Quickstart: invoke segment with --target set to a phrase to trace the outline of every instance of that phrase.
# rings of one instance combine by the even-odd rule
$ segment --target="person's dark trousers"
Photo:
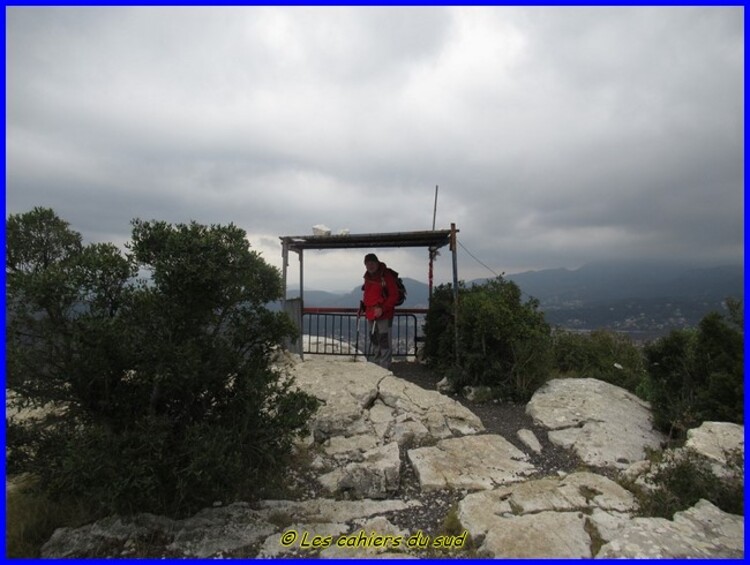
[[[372,320],[368,321],[370,340],[370,356],[369,360],[388,370],[392,361],[392,329],[393,319],[381,319],[379,320]]]

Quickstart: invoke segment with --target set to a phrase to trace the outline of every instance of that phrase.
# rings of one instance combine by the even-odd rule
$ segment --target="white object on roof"
[[[313,231],[313,235],[320,236],[326,236],[331,235],[331,229],[326,226],[322,224],[319,224],[312,227]]]

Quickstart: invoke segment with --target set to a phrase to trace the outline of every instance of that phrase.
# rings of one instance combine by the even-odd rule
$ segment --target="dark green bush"
[[[559,330],[554,333],[554,351],[556,370],[563,377],[585,377],[598,379],[626,389],[635,393],[646,376],[644,355],[629,337],[606,330],[598,330],[584,334]]]
[[[31,470],[40,476],[39,486],[52,498],[72,494],[105,512],[146,511],[184,515],[214,501],[253,497],[265,479],[280,476],[293,436],[303,430],[315,405],[314,399],[293,389],[270,361],[281,340],[295,334],[287,316],[270,312],[263,306],[281,295],[280,273],[249,248],[244,231],[235,227],[134,221],[129,256],[124,256],[111,244],[82,245],[80,236],[50,210],[37,208],[27,214],[11,216],[7,222],[8,336],[8,385],[26,402],[37,406],[53,401],[65,409],[46,420],[21,428],[9,422],[9,468]],[[148,280],[134,279],[137,272],[150,272]]]
[[[551,350],[550,329],[538,307],[538,303],[534,298],[522,303],[520,289],[516,284],[499,277],[484,284],[467,287],[461,283],[459,287],[458,328],[458,358],[455,354],[455,326],[453,314],[453,288],[449,285],[442,285],[435,290],[425,324],[425,352],[429,363],[445,372],[456,386],[473,385],[484,385],[496,388],[503,397],[526,401],[547,379],[551,365]]]
[[[724,421],[742,424],[744,408],[744,339],[738,303],[730,302],[733,306],[729,320],[717,313],[708,314],[695,329],[674,331],[646,347],[645,352],[648,363],[648,385],[655,423],[659,428],[675,437],[683,437],[687,430],[705,421]]]
[[[708,500],[726,512],[744,516],[744,468],[741,452],[734,452],[727,457],[727,474],[721,477],[714,474],[708,460],[691,450],[687,450],[676,455],[674,451],[660,464],[655,474],[647,479],[653,489],[640,493],[640,513],[645,516],[661,517],[671,519],[675,512],[683,511],[693,506],[701,499]]]

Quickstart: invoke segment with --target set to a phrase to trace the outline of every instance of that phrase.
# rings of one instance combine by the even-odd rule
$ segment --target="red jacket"
[[[380,306],[383,312],[379,319],[392,319],[394,315],[395,306],[398,299],[398,289],[395,278],[387,269],[385,263],[381,262],[377,271],[372,275],[366,271],[364,275],[363,296],[363,302],[365,306],[365,312],[367,320],[375,320],[375,307]]]

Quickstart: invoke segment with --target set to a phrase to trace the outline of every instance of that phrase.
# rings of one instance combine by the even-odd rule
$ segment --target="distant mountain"
[[[320,291],[305,289],[304,298],[306,307],[340,307],[357,308],[362,297],[361,285],[353,288],[349,293],[341,294],[337,294]],[[407,296],[402,308],[427,308],[429,305],[429,288],[427,284],[410,278],[402,278],[407,292]],[[288,297],[294,298],[299,296],[299,289],[288,290]]]
[[[695,268],[677,265],[637,262],[627,262],[611,263],[601,262],[586,265],[576,270],[558,269],[526,272],[505,277],[517,283],[523,292],[538,299],[543,306],[556,307],[589,304],[630,299],[699,298],[706,300],[723,300],[729,296],[742,298],[744,293],[744,272],[742,267],[737,265],[706,268]]]
[[[647,340],[669,333],[672,329],[695,327],[705,315],[712,311],[724,312],[724,301],[730,297],[744,300],[744,269],[737,265],[703,268],[696,268],[678,265],[630,262],[626,263],[593,263],[576,270],[558,269],[522,273],[506,277],[517,283],[525,295],[537,298],[548,322],[553,325],[569,329],[589,330],[603,328],[626,332],[639,339]]]
[[[550,269],[509,275],[505,278],[518,284],[526,298],[537,298],[549,324],[566,328],[586,330],[604,328],[652,336],[665,334],[671,329],[694,326],[710,311],[722,311],[724,302],[728,296],[744,300],[744,269],[738,265],[703,268],[672,264],[637,262],[600,262],[588,264],[576,270]],[[305,307],[341,307],[356,308],[361,298],[361,286],[355,286],[350,293],[339,294],[305,289]],[[428,284],[405,277],[404,282],[408,291],[404,308],[428,308]],[[298,296],[300,292],[289,290],[288,297]],[[488,279],[477,279],[466,284],[482,283]]]

